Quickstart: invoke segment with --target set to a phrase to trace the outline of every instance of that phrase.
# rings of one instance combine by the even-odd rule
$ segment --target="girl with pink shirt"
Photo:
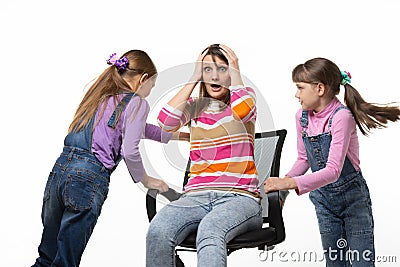
[[[367,135],[371,129],[386,127],[388,121],[394,122],[400,120],[400,109],[396,106],[371,104],[365,101],[351,84],[351,77],[349,72],[342,72],[332,61],[322,58],[314,58],[294,68],[292,78],[297,87],[296,95],[302,107],[296,114],[296,119],[298,158],[291,169],[284,178],[270,177],[264,184],[265,191],[294,189],[299,195],[309,192],[310,199],[315,206],[327,266],[374,266],[375,251],[374,246],[374,225],[369,191],[360,168],[359,151],[359,144],[357,134],[357,126],[363,135]],[[346,106],[341,103],[336,96],[339,92],[342,84],[345,89],[344,99]],[[305,173],[311,167],[312,173]],[[347,245],[342,246],[344,239]]]

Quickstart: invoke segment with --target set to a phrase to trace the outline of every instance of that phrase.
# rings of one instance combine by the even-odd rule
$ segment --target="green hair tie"
[[[342,80],[341,83],[343,86],[347,84],[347,83],[351,83],[351,78],[352,78],[350,74],[350,72],[345,71],[341,71]]]

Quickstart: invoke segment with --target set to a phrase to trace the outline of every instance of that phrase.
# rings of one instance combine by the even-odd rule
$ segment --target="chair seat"
[[[259,229],[244,233],[236,237],[227,244],[227,249],[232,249],[249,248],[256,247],[262,245],[273,245],[276,238],[276,231],[274,227],[268,227]],[[182,247],[196,249],[196,233],[192,233],[179,245]]]

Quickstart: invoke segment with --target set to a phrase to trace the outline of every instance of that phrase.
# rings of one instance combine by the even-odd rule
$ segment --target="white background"
[[[241,70],[258,88],[269,105],[276,129],[287,128],[288,134],[282,156],[281,175],[289,170],[296,157],[294,115],[299,106],[291,79],[291,69],[308,59],[319,56],[331,59],[343,70],[349,70],[353,76],[352,83],[367,101],[382,103],[400,100],[399,82],[400,42],[399,34],[400,16],[400,3],[394,0],[372,1],[285,1],[218,1],[214,0],[192,1],[43,1],[14,0],[0,2],[0,34],[1,138],[1,175],[0,200],[1,210],[0,244],[1,266],[30,266],[35,260],[42,229],[40,216],[43,192],[48,173],[61,150],[68,126],[89,82],[106,68],[105,61],[113,51],[120,54],[131,49],[142,49],[149,53],[160,72],[177,65],[194,61],[203,49],[213,43],[223,43],[231,47],[239,57]],[[145,195],[142,188],[132,182],[124,164],[120,164],[112,179],[109,196],[82,259],[81,266],[145,266],[145,235],[148,225],[145,208]],[[396,123],[385,129],[376,131],[369,137],[360,136],[361,166],[371,192],[375,222],[376,255],[381,256],[395,256],[400,261],[398,204],[400,200],[398,167],[400,124]],[[290,253],[314,251],[321,257],[320,241],[314,209],[307,196],[299,196],[291,192],[284,209],[287,239],[274,250],[288,254],[281,260],[276,254],[274,260],[259,261],[257,249],[248,249],[236,252],[229,256],[228,266],[283,266],[289,264],[300,266],[324,266],[321,262],[295,262]],[[188,266],[195,266],[195,253],[183,253],[182,257]],[[153,159],[155,164],[165,165],[165,158],[161,154]],[[169,171],[167,163],[161,172],[163,180],[169,177]],[[150,113],[149,122],[155,122],[155,113]],[[377,263],[377,266],[396,265]]]

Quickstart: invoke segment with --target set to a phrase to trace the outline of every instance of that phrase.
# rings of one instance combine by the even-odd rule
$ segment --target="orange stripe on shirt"
[[[240,138],[242,139],[228,140],[224,142],[214,143],[201,144],[195,145],[191,145],[190,149],[202,149],[211,148],[228,144],[242,143],[246,143],[249,142],[249,139],[245,138]],[[253,143],[252,140],[251,143]]]
[[[257,174],[256,167],[253,161],[244,161],[240,162],[230,162],[226,163],[206,164],[208,163],[200,164],[196,164],[192,165],[190,170],[191,174],[193,174],[197,175],[206,172],[206,173],[225,172],[233,173],[248,174]]]
[[[233,116],[237,119],[242,119],[246,117],[251,111],[254,108],[255,104],[253,99],[251,98],[249,98],[241,102],[232,108],[233,114]]]

